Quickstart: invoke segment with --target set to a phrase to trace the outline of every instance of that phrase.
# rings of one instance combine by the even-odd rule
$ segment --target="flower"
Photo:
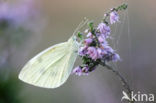
[[[79,76],[84,75],[88,75],[89,71],[89,67],[88,66],[84,66],[82,69],[80,66],[78,66],[73,70],[73,74],[75,74]]]
[[[109,53],[114,53],[114,50],[112,49],[113,48],[108,45],[106,45],[103,47],[106,52]]]
[[[99,37],[98,35],[98,40],[101,44],[102,43],[106,41],[104,35],[100,35]]]
[[[88,45],[92,43],[93,39],[89,38],[88,39],[84,39],[86,40],[84,41],[86,45]]]
[[[114,62],[118,62],[116,61],[121,60],[119,54],[115,53],[114,55],[113,53],[112,60]]]
[[[98,58],[102,58],[103,56],[102,49],[101,48],[97,48]]]
[[[112,11],[110,14],[110,23],[113,24],[119,21],[119,16],[117,12],[116,11]]]
[[[92,33],[90,31],[87,35],[87,37],[92,37]]]
[[[73,71],[73,73],[79,76],[83,75],[82,74],[82,70],[80,66],[76,67]]]
[[[119,21],[119,16],[117,12],[119,10],[124,10],[128,7],[126,5],[126,7],[122,5],[117,8],[114,8],[112,9],[108,12],[104,14],[104,17],[103,22],[99,23],[96,29],[92,22],[89,23],[89,28],[88,28],[83,32],[85,33],[87,38],[85,39],[83,39],[83,47],[79,48],[79,55],[81,56],[83,65],[80,66],[75,69],[74,68],[74,73],[76,73],[78,75],[89,75],[87,74],[95,70],[97,66],[101,64],[101,65],[105,66],[105,63],[108,62],[116,62],[120,60],[120,56],[116,52],[109,44],[107,40],[107,39],[111,39],[110,32],[111,34],[110,24],[111,24],[115,23]],[[110,21],[107,20],[108,16],[110,20]]]
[[[95,47],[88,47],[88,49],[86,50],[88,50],[87,54],[94,60],[97,60],[98,59],[98,55],[97,51]]]
[[[106,38],[110,33],[110,31],[111,31],[109,26],[108,26],[104,23],[100,23],[97,28],[100,32],[100,33],[105,35]]]
[[[85,66],[82,68],[83,74],[88,74],[89,72],[89,67],[87,66]]]
[[[101,58],[101,59],[109,53],[111,52],[108,52],[108,51],[104,49],[99,48],[97,49],[98,55],[98,57]]]
[[[83,56],[87,54],[87,48],[89,47],[85,46],[83,48],[82,46],[79,50],[79,55],[82,56]]]

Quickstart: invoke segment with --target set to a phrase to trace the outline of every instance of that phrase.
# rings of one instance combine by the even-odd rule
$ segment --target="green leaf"
[[[118,11],[119,10],[123,10],[127,9],[128,5],[127,4],[123,4],[116,9]]]
[[[78,32],[78,36],[81,41],[83,38],[83,34],[80,32]]]
[[[91,23],[90,21],[88,25],[89,27],[91,32],[95,31],[94,30],[93,23],[91,20]]]

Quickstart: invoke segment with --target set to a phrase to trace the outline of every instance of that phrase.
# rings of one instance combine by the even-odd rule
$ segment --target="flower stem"
[[[119,79],[121,82],[123,87],[126,91],[129,97],[131,98],[131,91],[130,87],[125,79],[120,73],[120,72],[116,70],[111,66],[105,63],[101,62],[100,61],[100,65],[104,66],[105,67],[109,70],[111,70],[114,74],[115,72],[115,74]],[[129,101],[130,103],[134,103],[134,101]]]

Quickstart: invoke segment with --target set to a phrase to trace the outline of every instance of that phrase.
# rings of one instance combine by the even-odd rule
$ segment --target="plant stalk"
[[[107,64],[102,62],[100,62],[100,66],[101,65],[105,67],[109,70],[110,70],[118,77],[121,82],[123,87],[126,91],[126,92],[131,99],[131,92],[132,92],[129,85],[125,79],[121,74],[120,72],[114,69],[114,68]],[[130,103],[134,103],[134,101],[129,101]]]

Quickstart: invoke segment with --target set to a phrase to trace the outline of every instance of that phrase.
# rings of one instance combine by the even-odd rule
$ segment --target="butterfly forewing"
[[[58,87],[66,81],[70,74],[72,70],[74,63],[76,59],[77,55],[76,50],[77,52],[78,47],[75,40],[72,38],[71,37],[68,41],[68,42],[58,44],[51,47],[45,50],[30,60],[24,67],[20,73],[19,78],[23,81],[30,84],[41,87],[48,88],[54,88]]]

